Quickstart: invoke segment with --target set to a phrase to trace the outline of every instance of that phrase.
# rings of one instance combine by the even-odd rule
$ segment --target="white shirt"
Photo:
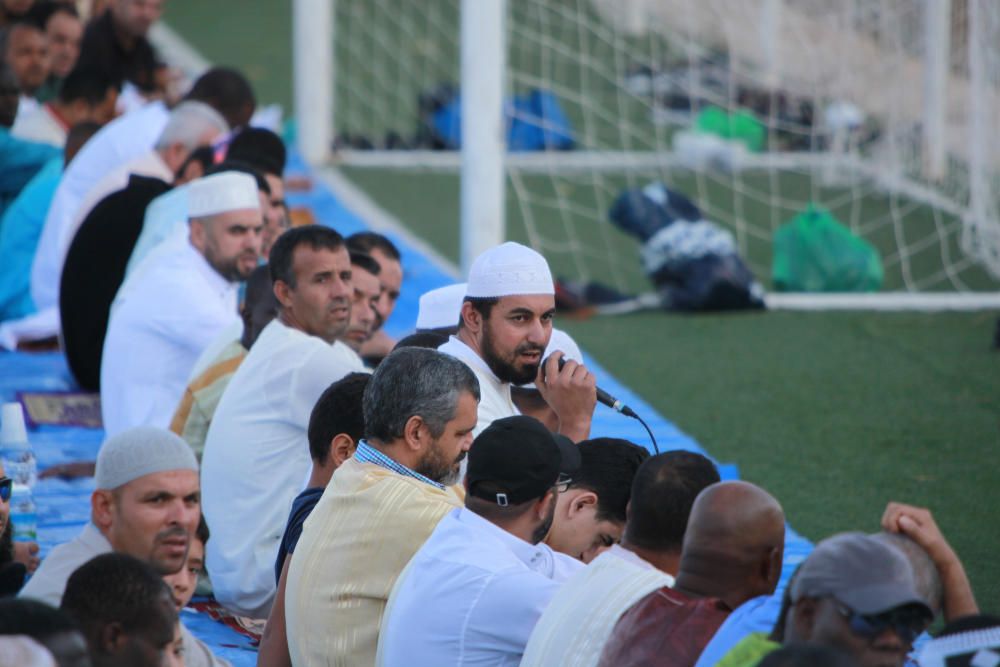
[[[275,593],[274,561],[294,497],[304,488],[311,465],[307,436],[308,419],[318,398],[329,385],[353,371],[365,371],[361,364],[354,364],[342,344],[329,345],[321,339],[287,326],[277,318],[265,327],[223,393],[207,435],[201,468],[202,509],[212,534],[207,546],[207,565],[212,577],[214,592],[218,601],[238,614],[266,619]]]
[[[484,360],[473,350],[455,336],[451,336],[448,341],[439,347],[438,351],[453,356],[464,362],[474,373],[479,381],[481,398],[478,408],[478,422],[473,434],[477,436],[495,420],[520,414],[512,400],[510,383],[502,382],[492,371]]]
[[[18,115],[11,129],[11,135],[21,139],[49,144],[63,149],[66,142],[68,130],[63,124],[53,113],[49,105],[45,104]]]
[[[66,250],[72,240],[72,234],[65,238],[83,198],[105,175],[129,161],[151,150],[167,123],[169,112],[164,103],[156,101],[138,110],[120,117],[109,123],[88,140],[64,171],[48,212],[32,268],[31,279],[31,295],[39,311],[58,305],[58,288],[61,269]]]
[[[598,664],[604,645],[622,614],[644,596],[661,587],[673,585],[674,577],[659,570],[632,552],[615,545],[567,581],[551,600],[531,634],[521,663],[522,667],[546,667],[550,665],[581,667],[593,667]]]
[[[237,319],[237,284],[226,281],[189,242],[158,258],[157,262],[125,282],[112,305],[101,363],[101,400],[104,427],[108,437],[138,424],[167,428],[185,389],[189,372],[198,356],[217,334]]]
[[[560,586],[559,573],[582,570],[583,564],[553,551],[544,544],[531,545],[463,507],[446,515],[397,580],[385,611],[380,632],[378,665],[438,666],[453,665],[518,665],[533,627]],[[576,562],[575,567],[556,567],[559,560]]]

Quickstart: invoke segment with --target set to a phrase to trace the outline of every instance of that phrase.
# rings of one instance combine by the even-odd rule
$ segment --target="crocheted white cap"
[[[487,298],[517,295],[554,295],[554,285],[551,273],[545,258],[533,249],[514,242],[506,242],[482,253],[474,261],[469,272],[466,296],[476,298]]]
[[[419,305],[416,326],[417,330],[434,329],[457,326],[461,315],[461,310],[467,287],[467,283],[457,283],[428,291],[419,297]]]
[[[567,361],[571,360],[579,363],[583,363],[583,356],[579,347],[573,339],[565,332],[559,329],[553,328],[551,334],[550,341],[545,350],[543,358],[546,359],[555,352],[559,351],[563,352],[563,356]]]
[[[106,440],[102,445],[97,458],[95,476],[96,489],[114,489],[146,475],[159,472],[178,470],[191,470],[198,473],[198,464],[192,449],[185,441],[171,431],[147,426],[141,426],[126,430]]]
[[[246,172],[226,171],[195,180],[189,185],[188,204],[188,215],[192,218],[199,218],[237,210],[260,210],[261,205],[256,180]]]

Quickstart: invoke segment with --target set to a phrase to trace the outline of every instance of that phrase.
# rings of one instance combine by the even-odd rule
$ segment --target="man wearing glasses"
[[[495,420],[477,437],[469,449],[465,506],[446,515],[400,576],[390,596],[383,621],[377,664],[396,665],[518,664],[535,623],[564,580],[583,566],[579,561],[553,551],[542,542],[551,527],[558,494],[568,486],[580,464],[580,452],[568,438],[550,432],[536,419],[521,415]]]

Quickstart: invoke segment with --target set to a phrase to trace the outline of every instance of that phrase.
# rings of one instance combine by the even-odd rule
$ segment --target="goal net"
[[[635,241],[609,223],[608,210],[621,191],[659,181],[693,199],[708,219],[731,230],[741,254],[765,286],[770,286],[774,231],[811,205],[820,206],[878,250],[884,269],[884,292],[988,292],[1000,290],[1000,2],[985,0],[507,0],[505,12],[506,63],[504,87],[508,122],[516,122],[533,90],[554,101],[567,120],[551,131],[571,133],[572,149],[508,151],[505,161],[507,238],[525,241],[546,254],[559,276],[602,282],[632,292],[647,288]],[[457,198],[460,160],[448,142],[449,113],[460,79],[460,0],[334,0],[334,120],[339,164],[375,173],[382,179],[453,178]],[[406,217],[434,216],[434,201],[425,212],[415,205]]]

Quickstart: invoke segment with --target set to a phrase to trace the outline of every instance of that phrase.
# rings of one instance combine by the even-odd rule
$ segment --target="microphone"
[[[597,401],[626,416],[638,419],[639,417],[633,410],[618,399],[599,387],[596,387],[596,395]],[[566,363],[565,356],[559,358],[558,366],[561,371]]]

